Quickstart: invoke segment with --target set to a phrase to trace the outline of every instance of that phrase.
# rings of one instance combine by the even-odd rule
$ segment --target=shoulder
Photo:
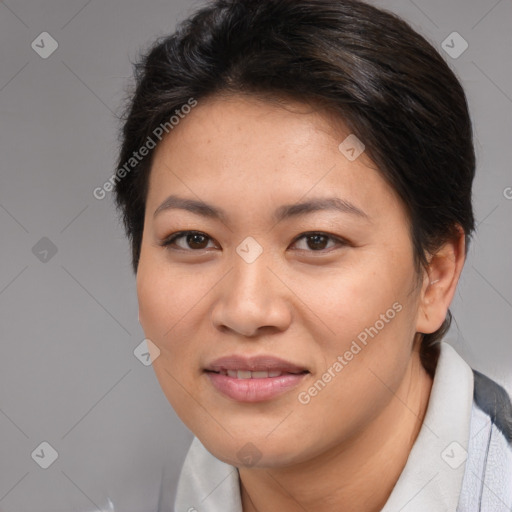
[[[479,371],[472,369],[474,378],[473,404],[471,413],[469,442],[463,484],[457,512],[478,512],[482,511],[507,512],[512,511],[512,401],[506,390],[494,380]]]
[[[474,379],[474,402],[490,419],[503,436],[508,444],[512,446],[512,405],[510,396],[504,388],[492,379],[478,371],[473,369]]]

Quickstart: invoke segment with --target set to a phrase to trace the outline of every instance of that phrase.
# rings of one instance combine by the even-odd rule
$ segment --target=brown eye
[[[201,234],[194,234],[196,233],[192,234],[186,235],[186,241],[189,246],[190,247],[194,249],[203,249],[206,247],[207,243],[206,238],[207,240],[207,237]],[[205,246],[205,241],[206,241],[206,245]]]
[[[326,244],[328,243],[329,237],[322,235],[314,234],[316,235],[310,235],[307,237],[308,243],[308,247],[315,250],[320,250],[325,249]]]
[[[295,245],[299,241],[306,240],[306,248],[303,247],[299,249],[311,252],[318,252],[326,250],[329,240],[338,244],[338,246],[343,246],[348,245],[348,243],[337,237],[323,233],[305,233],[295,240]]]
[[[180,249],[187,250],[203,250],[207,248],[207,244],[210,239],[207,235],[201,232],[195,231],[182,231],[174,234],[164,240],[161,245],[166,247],[171,246],[169,247],[175,246]],[[184,238],[184,246],[175,242]]]
[[[171,235],[161,242],[160,245],[172,249],[187,251],[191,252],[205,250],[208,248],[208,242],[212,240],[209,236],[202,232],[196,231],[181,231]],[[313,232],[311,233],[305,233],[295,239],[294,245],[297,245],[299,241],[306,240],[306,245],[298,250],[309,252],[318,252],[327,251],[336,246],[346,246],[350,244],[343,239],[324,233]],[[329,242],[335,243],[329,247]],[[180,239],[181,243],[177,243]]]

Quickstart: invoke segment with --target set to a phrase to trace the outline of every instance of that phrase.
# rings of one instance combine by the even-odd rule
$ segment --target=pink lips
[[[266,356],[248,357],[233,355],[214,360],[205,369],[205,373],[214,387],[223,394],[234,400],[244,402],[257,402],[272,399],[297,386],[309,372],[303,367],[273,356]]]

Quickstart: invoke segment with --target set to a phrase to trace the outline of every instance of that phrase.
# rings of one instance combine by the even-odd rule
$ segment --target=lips
[[[227,370],[221,369],[218,373],[222,375],[226,375],[233,378],[242,379],[254,379],[269,378],[278,377],[287,373],[292,373],[279,370],[262,370],[258,371],[240,370]]]
[[[310,372],[306,368],[285,360],[271,356],[248,357],[233,355],[215,360],[204,369],[205,374],[215,389],[223,395],[238,402],[259,402],[273,399],[297,387]]]
[[[247,357],[235,355],[218,358],[208,365],[204,370],[217,373],[240,379],[277,377],[283,374],[300,374],[309,372],[306,368],[280,358],[265,355],[252,357]]]

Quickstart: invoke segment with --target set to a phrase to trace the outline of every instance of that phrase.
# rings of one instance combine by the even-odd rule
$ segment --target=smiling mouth
[[[311,373],[307,370],[302,370],[298,368],[272,368],[242,369],[217,367],[216,369],[205,369],[204,373],[214,388],[225,397],[229,398],[238,402],[261,402],[274,399],[290,391],[300,385]]]
[[[226,376],[233,378],[240,379],[258,379],[275,378],[288,375],[300,375],[305,374],[310,372],[306,370],[302,371],[294,372],[275,370],[249,371],[250,370],[230,370],[222,369],[218,371],[209,370],[205,370],[206,372],[213,373]]]

